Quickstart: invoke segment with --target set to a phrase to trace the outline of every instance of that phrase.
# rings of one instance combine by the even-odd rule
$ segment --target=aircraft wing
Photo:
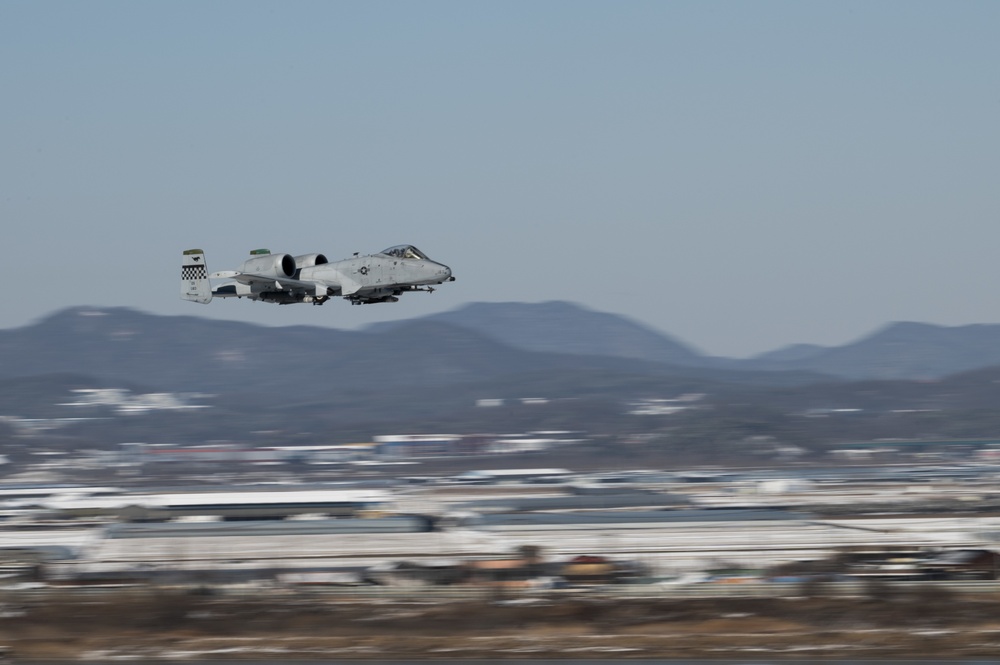
[[[214,279],[233,279],[238,282],[245,284],[261,284],[284,290],[294,290],[316,288],[313,283],[291,278],[273,277],[268,277],[244,273],[237,271],[221,271],[210,274],[210,277]]]
[[[365,287],[345,274],[340,274],[339,278],[341,282],[342,295],[347,296],[355,294]]]

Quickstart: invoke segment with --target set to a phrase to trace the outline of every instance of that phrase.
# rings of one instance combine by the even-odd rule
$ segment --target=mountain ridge
[[[271,327],[190,316],[162,316],[125,308],[80,307],[63,310],[24,328],[0,331],[0,416],[62,418],[85,413],[61,406],[75,387],[115,387],[147,392],[203,393],[209,409],[89,421],[76,427],[92,440],[203,441],[259,438],[259,432],[278,432],[285,442],[346,441],[399,427],[406,431],[495,431],[592,427],[600,431],[626,431],[640,424],[627,416],[630,404],[693,393],[706,394],[703,405],[682,418],[672,417],[668,429],[686,420],[698,441],[731,436],[730,425],[738,421],[746,436],[778,432],[804,443],[812,437],[849,438],[990,431],[999,366],[976,367],[930,381],[894,380],[872,376],[853,382],[805,368],[834,367],[841,375],[858,363],[871,374],[944,371],[952,366],[993,360],[1000,326],[981,324],[954,329],[918,323],[892,324],[843,348],[802,347],[757,363],[700,356],[692,348],[660,341],[652,330],[621,318],[563,304],[534,327],[530,316],[544,307],[508,303],[493,312],[489,303],[470,311],[481,319],[463,327],[461,310],[448,321],[432,316],[394,322],[390,325],[354,331],[314,326]],[[516,348],[485,322],[501,320],[505,311],[515,323],[514,343],[543,341],[558,352]],[[531,395],[551,406],[518,410],[475,409],[479,398],[516,402]],[[674,352],[693,365],[668,364],[649,359],[657,352]],[[821,421],[817,419],[837,409],[872,415]],[[604,352],[608,355],[568,353],[566,349]],[[863,366],[874,356],[881,364]],[[617,329],[624,341],[610,339]]]
[[[364,390],[384,384],[421,386],[449,384],[529,371],[584,368],[640,374],[683,375],[715,381],[801,383],[823,379],[812,373],[731,370],[717,367],[676,366],[643,358],[524,349],[466,327],[431,318],[406,319],[380,331],[351,331],[309,326],[270,327],[189,316],[160,316],[126,308],[79,307],[60,311],[25,328],[0,331],[0,378],[67,372],[157,386],[172,391],[210,390],[277,391],[291,395],[306,394],[320,386]]]
[[[572,303],[553,301],[544,303],[472,303],[456,309],[411,320],[443,320],[487,335],[515,347],[527,350],[573,352],[582,354],[641,359],[688,367],[748,371],[795,371],[812,372],[847,380],[882,379],[929,379],[1000,364],[1000,324],[974,324],[947,326],[916,322],[893,322],[847,344],[831,347],[808,344],[793,344],[744,360],[701,354],[695,347],[626,317],[590,310]],[[369,325],[370,330],[391,328],[401,321]]]
[[[859,339],[838,347],[822,347],[804,357],[775,363],[773,353],[767,360],[752,359],[741,364],[746,368],[814,371],[853,380],[866,379],[903,379],[916,380],[935,379],[962,372],[1000,365],[1000,324],[969,324],[957,326],[944,326],[926,323],[901,321],[890,323]]]
[[[175,352],[202,359],[204,367],[267,366],[260,360],[281,346],[293,357],[291,371],[304,371],[309,368],[308,352],[294,353],[296,346],[312,346],[316,353],[359,345],[367,353],[381,345],[366,340],[412,327],[412,339],[396,340],[396,346],[408,346],[429,333],[425,324],[447,325],[478,335],[477,345],[500,344],[488,352],[499,356],[514,351],[620,359],[701,371],[730,372],[793,372],[851,380],[880,379],[932,379],[1000,364],[1000,324],[949,326],[915,322],[893,322],[845,345],[830,347],[796,343],[745,360],[703,355],[695,347],[626,317],[592,310],[566,301],[539,303],[472,303],[443,313],[370,325],[357,331],[318,326],[266,326],[187,315],[161,316],[127,308],[76,307],[60,310],[22,328],[0,330],[0,377],[70,370],[100,376],[105,369],[131,359],[141,367],[144,358],[169,345]],[[439,328],[438,333],[458,346],[471,344],[468,338],[460,344],[455,332]],[[72,348],[54,338],[53,329],[74,337]],[[180,380],[174,367],[160,370],[173,386]],[[143,329],[143,343],[136,344],[134,327]],[[425,339],[422,353],[429,353],[434,344]],[[51,340],[39,349],[38,334]],[[228,345],[228,337],[241,340]]]

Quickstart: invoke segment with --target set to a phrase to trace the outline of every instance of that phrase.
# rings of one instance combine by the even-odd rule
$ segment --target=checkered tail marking
[[[182,280],[191,280],[208,279],[207,268],[203,265],[193,264],[191,265],[186,265],[182,266]]]

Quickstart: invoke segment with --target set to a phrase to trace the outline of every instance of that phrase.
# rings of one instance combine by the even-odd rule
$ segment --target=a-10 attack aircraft
[[[271,253],[265,249],[250,251],[251,258],[243,262],[239,270],[208,273],[204,251],[192,248],[183,252],[181,279],[181,298],[207,305],[213,298],[242,297],[279,304],[308,303],[319,305],[336,296],[343,297],[355,305],[398,301],[399,294],[412,291],[434,292],[432,286],[454,280],[449,267],[431,260],[413,245],[398,245],[374,254],[361,256],[356,253],[350,258],[333,262],[318,253],[295,256]],[[212,288],[210,279],[229,279],[234,280]]]

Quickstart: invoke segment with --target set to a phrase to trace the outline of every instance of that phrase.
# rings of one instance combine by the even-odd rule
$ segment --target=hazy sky
[[[68,305],[128,306],[159,314],[190,314],[277,325],[304,323],[350,329],[375,320],[416,317],[477,301],[570,301],[633,318],[716,355],[746,355],[797,342],[842,344],[897,319],[956,325],[1000,320],[1000,2],[778,1],[773,2],[585,1],[136,2],[5,0],[0,5],[0,213],[6,281],[0,328],[19,327]],[[433,294],[411,294],[395,305],[276,306],[232,299],[201,306],[178,299],[181,250],[203,247],[212,270],[234,269],[254,247],[292,254],[321,251],[332,259],[409,242],[452,268],[458,280]]]

